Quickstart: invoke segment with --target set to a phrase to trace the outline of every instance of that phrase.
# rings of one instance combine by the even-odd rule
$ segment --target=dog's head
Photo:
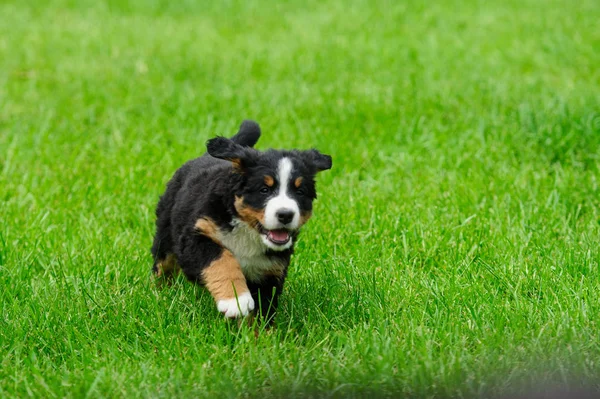
[[[239,218],[257,231],[266,247],[276,251],[281,251],[290,248],[299,230],[312,215],[312,202],[316,197],[315,176],[318,172],[332,168],[332,160],[329,155],[325,155],[314,149],[304,151],[268,150],[264,152],[240,145],[229,139],[222,137],[218,137],[208,141],[207,146],[208,152],[211,156],[232,162],[234,172],[239,177],[235,189],[234,206]]]

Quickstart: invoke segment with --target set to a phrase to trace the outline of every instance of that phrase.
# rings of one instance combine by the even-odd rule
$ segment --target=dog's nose
[[[293,220],[294,216],[294,211],[287,209],[284,208],[277,211],[276,214],[277,219],[283,224],[287,224],[291,222]]]

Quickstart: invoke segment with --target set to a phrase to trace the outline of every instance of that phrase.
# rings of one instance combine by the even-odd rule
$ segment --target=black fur
[[[269,187],[269,193],[265,192],[265,175],[273,176],[276,172],[278,163],[283,157],[288,157],[293,164],[292,178],[302,177],[302,185],[288,194],[296,201],[301,212],[310,212],[316,195],[314,177],[317,172],[331,168],[331,157],[314,150],[302,151],[294,150],[290,151],[272,150],[261,152],[252,148],[260,137],[260,128],[255,121],[243,121],[237,134],[230,139],[217,137],[207,141],[207,153],[185,164],[177,170],[160,199],[156,211],[156,232],[152,249],[154,261],[153,272],[158,273],[158,265],[170,255],[174,255],[184,274],[192,281],[202,284],[202,270],[222,255],[224,249],[221,244],[198,232],[195,226],[196,220],[207,216],[216,223],[222,232],[231,232],[234,227],[233,221],[241,218],[234,204],[236,196],[244,199],[244,204],[256,210],[264,210],[268,199],[277,194],[279,187]],[[260,313],[271,320],[277,307],[278,298],[282,291],[294,245],[282,251],[276,251],[265,247],[264,256],[285,266],[282,277],[266,276],[255,281],[247,279],[247,284]],[[294,244],[298,234],[298,230],[289,232]]]

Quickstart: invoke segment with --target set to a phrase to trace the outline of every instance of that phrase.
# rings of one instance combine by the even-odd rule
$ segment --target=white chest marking
[[[245,277],[249,280],[254,281],[260,281],[264,276],[268,272],[283,268],[282,266],[268,258],[264,253],[267,249],[259,233],[240,220],[234,219],[232,222],[233,230],[229,232],[220,232],[219,239],[224,246],[231,251],[240,264]]]

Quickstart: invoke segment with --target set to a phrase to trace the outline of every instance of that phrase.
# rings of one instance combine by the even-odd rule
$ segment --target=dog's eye
[[[296,192],[297,195],[302,196],[305,194],[304,190],[302,189],[298,189]]]
[[[270,192],[270,188],[269,188],[265,186],[260,189],[260,193],[264,194],[268,194]]]

